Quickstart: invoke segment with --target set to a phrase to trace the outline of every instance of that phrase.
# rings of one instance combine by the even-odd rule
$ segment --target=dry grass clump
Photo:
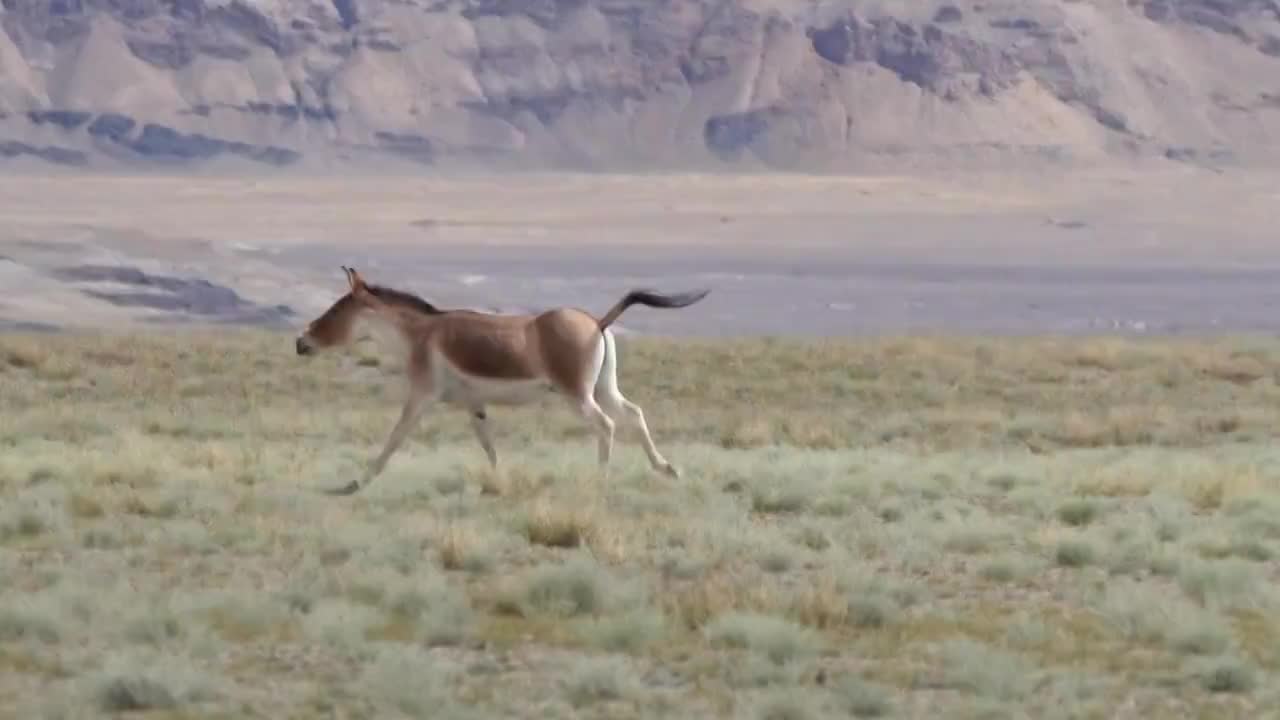
[[[643,407],[658,446],[686,471],[678,480],[654,475],[632,433],[619,432],[609,481],[595,472],[595,441],[561,399],[492,413],[502,472],[491,473],[463,413],[430,412],[374,485],[349,499],[314,492],[346,482],[377,451],[399,412],[398,377],[352,352],[299,360],[280,335],[229,331],[206,334],[0,338],[0,586],[0,696],[25,717],[83,717],[134,711],[162,716],[347,716],[471,718],[528,715],[735,717],[1091,717],[1125,706],[1136,716],[1266,717],[1280,711],[1280,599],[1267,581],[1280,573],[1280,453],[1269,440],[1280,423],[1280,344],[1197,340],[924,339],[683,341],[624,339],[623,387]]]
[[[0,508],[0,547],[7,545],[15,547],[36,547],[56,541],[69,522],[62,508],[64,493],[60,488],[39,485],[20,490],[12,495],[4,507]]]
[[[203,706],[210,706],[226,696],[228,689],[223,681],[197,669],[180,658],[164,655],[154,656],[136,655],[112,655],[101,669],[86,679],[86,694],[98,711],[106,714],[162,712],[184,713],[197,712]]]
[[[699,630],[716,617],[733,612],[751,612],[780,609],[783,605],[772,585],[762,582],[758,575],[732,572],[723,567],[717,568],[700,568],[689,580],[672,583],[659,595],[664,611],[680,625],[689,630]]]
[[[1221,560],[1188,560],[1182,565],[1178,577],[1179,583],[1186,594],[1201,605],[1219,608],[1244,609],[1274,605],[1275,595],[1258,575],[1255,564],[1235,557]]]
[[[410,645],[395,644],[378,646],[369,661],[363,665],[357,685],[375,710],[376,715],[398,713],[410,717],[430,717],[445,720],[477,720],[483,716],[458,699],[453,689],[460,672],[458,668],[432,655],[429,651]]]
[[[566,562],[539,566],[529,571],[498,598],[495,608],[500,613],[528,617],[573,618],[598,615],[609,609],[628,604],[633,599],[625,594],[627,590],[622,582],[592,560],[585,557],[577,557]]]
[[[1251,691],[1257,686],[1257,672],[1251,665],[1237,658],[1228,656],[1196,659],[1189,662],[1188,674],[1197,680],[1204,689],[1212,693],[1246,693]]]
[[[1031,558],[1011,553],[1008,553],[991,558],[978,567],[978,576],[985,581],[992,583],[1014,583],[1024,581],[1034,576],[1039,568]]]
[[[303,636],[315,642],[324,643],[345,657],[358,657],[367,651],[368,642],[374,638],[384,622],[384,617],[377,608],[365,604],[339,598],[325,598],[317,601],[301,622]]]
[[[632,686],[632,670],[617,658],[586,658],[578,661],[570,671],[564,683],[566,696],[573,707],[578,708],[605,702],[620,700],[636,692]]]
[[[469,638],[475,615],[467,597],[457,590],[443,583],[424,585],[406,583],[385,596],[380,604],[387,614],[386,624],[375,632],[375,638],[421,643],[431,647],[460,645]]]
[[[545,500],[540,500],[529,513],[524,526],[525,535],[531,544],[555,548],[575,548],[587,542],[596,531],[595,519],[590,509],[577,504],[553,504]]]
[[[808,720],[817,717],[813,706],[813,702],[808,694],[797,690],[774,691],[766,696],[761,703],[757,717],[761,720]]]
[[[835,686],[836,710],[843,715],[861,718],[876,718],[889,716],[894,708],[892,693],[882,685],[857,677],[846,677]]]
[[[194,691],[184,689],[179,691],[150,675],[121,673],[103,677],[97,690],[97,700],[100,707],[104,712],[114,713],[129,712],[143,712],[175,709],[180,706],[200,701],[203,696],[198,689]]]
[[[1155,587],[1130,580],[1115,582],[1108,586],[1099,604],[1099,610],[1111,627],[1124,638],[1142,644],[1162,644],[1179,653],[1194,655],[1216,654],[1229,648],[1233,642],[1232,628],[1226,617],[1219,612],[1207,609],[1187,598],[1169,592],[1167,588]]]
[[[935,678],[924,681],[935,683],[937,687],[957,690],[990,700],[1015,701],[1025,698],[1031,691],[1034,685],[1034,677],[1027,670],[1027,664],[1017,655],[997,649],[969,639],[953,639],[944,641],[939,650],[939,672]]]
[[[793,514],[803,512],[813,504],[811,489],[792,480],[784,480],[777,478],[755,483],[751,490],[751,507],[754,512],[764,514]]]
[[[11,602],[0,608],[0,643],[19,643],[29,641],[37,641],[48,644],[58,643],[62,636],[62,631],[56,618],[50,616],[47,609],[31,606],[27,603]]]
[[[637,653],[653,647],[664,645],[670,636],[669,619],[662,613],[653,607],[611,616],[598,618],[580,630],[582,637],[590,644],[602,650],[613,652]]]
[[[812,656],[819,648],[817,637],[810,629],[782,618],[752,613],[735,612],[720,616],[709,623],[703,631],[712,647],[746,650],[756,653],[776,664],[784,664]]]
[[[975,518],[956,521],[950,521],[938,527],[936,531],[942,536],[941,546],[948,551],[969,555],[978,555],[988,553],[999,547],[1008,543],[1010,535],[1007,529],[1001,528],[988,518]]]
[[[1077,568],[1092,564],[1096,561],[1098,553],[1095,547],[1088,539],[1080,538],[1060,540],[1054,550],[1054,559],[1059,566],[1073,568]]]
[[[1100,512],[1100,506],[1097,501],[1087,498],[1070,500],[1059,506],[1056,513],[1059,520],[1065,524],[1077,527],[1087,526],[1096,520]]]
[[[496,561],[491,543],[483,538],[473,527],[450,523],[445,530],[440,533],[435,543],[438,548],[439,561],[443,570],[460,571],[476,574],[485,573],[492,569]]]

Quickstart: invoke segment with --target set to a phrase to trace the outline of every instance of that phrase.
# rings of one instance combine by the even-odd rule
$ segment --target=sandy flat
[[[685,334],[964,332],[1061,333],[1112,331],[1147,333],[1270,331],[1280,328],[1280,241],[1273,228],[1280,203],[1280,175],[1183,171],[1102,170],[1053,176],[980,175],[917,177],[519,175],[442,178],[405,176],[245,177],[55,175],[0,178],[0,276],[10,291],[0,307],[0,321],[76,327],[228,318],[102,301],[103,288],[59,279],[59,270],[86,264],[139,268],[155,277],[198,278],[236,292],[248,303],[292,310],[284,324],[299,324],[319,312],[343,290],[339,264],[357,265],[373,280],[412,289],[443,305],[517,311],[564,303],[602,310],[626,289],[641,285],[660,289],[713,288],[699,307],[675,313],[633,309],[622,323],[632,331]]]

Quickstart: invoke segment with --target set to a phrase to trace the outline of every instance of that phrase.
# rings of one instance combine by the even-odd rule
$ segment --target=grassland
[[[619,436],[611,482],[596,478],[592,438],[559,402],[491,412],[503,473],[492,475],[460,412],[435,410],[370,488],[348,499],[316,492],[352,479],[380,446],[399,409],[397,369],[368,349],[300,360],[288,336],[241,332],[0,337],[0,712],[5,717],[89,717],[145,709],[149,717],[376,718],[608,717],[862,718],[1241,718],[1280,713],[1280,490],[1280,345],[1269,340],[955,339],[700,342],[626,338],[620,341],[622,389],[644,407],[659,447],[685,471],[678,481],[651,473],[632,435]]]

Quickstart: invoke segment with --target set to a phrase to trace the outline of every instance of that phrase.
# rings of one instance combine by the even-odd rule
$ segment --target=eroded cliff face
[[[2,0],[0,43],[0,158],[30,157],[64,165],[187,163],[227,158],[275,166],[385,158],[436,165],[488,165],[609,170],[724,167],[846,171],[878,161],[927,165],[1026,158],[1086,162],[1126,156],[1268,164],[1280,156],[1280,0],[917,0],[911,3],[838,0]]]

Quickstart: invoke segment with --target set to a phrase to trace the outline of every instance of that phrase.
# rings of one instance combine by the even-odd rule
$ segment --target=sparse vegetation
[[[1085,539],[1068,539],[1060,542],[1055,549],[1055,559],[1058,565],[1065,567],[1081,567],[1094,563],[1097,553],[1093,545]]]
[[[887,716],[892,709],[891,693],[885,688],[875,683],[868,682],[858,677],[850,677],[837,685],[835,690],[836,696],[835,709],[843,716],[851,716],[861,718],[875,718]]]
[[[566,695],[570,703],[576,707],[622,699],[628,690],[630,671],[623,664],[615,659],[588,658],[579,661],[576,667],[572,668],[565,684]]]
[[[1090,499],[1074,499],[1059,506],[1057,513],[1058,517],[1063,523],[1074,526],[1086,526],[1095,520],[1098,514],[1098,503]]]
[[[1205,690],[1214,693],[1247,693],[1256,687],[1256,671],[1248,664],[1232,657],[1217,657],[1205,659],[1195,660],[1190,663],[1190,673],[1197,678]]]
[[[779,618],[756,614],[734,612],[717,618],[706,628],[706,637],[712,647],[746,650],[756,653],[779,665],[800,659],[816,652],[816,641],[811,631],[795,623]]]
[[[1121,706],[1152,716],[1261,717],[1280,711],[1280,598],[1270,582],[1280,568],[1280,453],[1269,440],[1280,425],[1280,344],[1214,341],[884,339],[855,342],[689,341],[677,356],[669,341],[626,338],[623,375],[662,449],[686,471],[679,480],[654,476],[630,432],[619,430],[610,482],[595,477],[595,443],[557,398],[525,409],[494,409],[494,437],[505,467],[492,474],[461,413],[432,412],[372,487],[349,499],[316,492],[347,481],[378,448],[398,413],[399,378],[363,352],[298,360],[280,336],[229,331],[222,335],[6,336],[0,340],[0,587],[0,704],[22,717],[72,717],[133,711],[184,716],[425,716],[448,718],[528,716],[635,717],[1092,717]]]

